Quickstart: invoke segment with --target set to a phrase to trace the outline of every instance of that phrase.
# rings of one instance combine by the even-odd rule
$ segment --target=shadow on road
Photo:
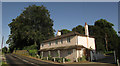
[[[111,53],[112,54],[107,54],[104,59],[102,59],[94,61],[92,62],[97,62],[104,63],[115,64],[115,59],[113,54]]]

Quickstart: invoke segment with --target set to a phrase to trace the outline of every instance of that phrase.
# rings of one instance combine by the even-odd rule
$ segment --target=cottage
[[[86,49],[96,50],[95,49],[95,38],[90,36],[89,37],[88,26],[86,22],[85,25],[85,35],[80,34],[77,32],[73,32],[63,35],[60,34],[62,33],[58,31],[57,34],[57,36],[53,38],[43,41],[43,42],[40,46],[40,53],[42,57],[47,57],[49,55],[53,57],[64,57],[68,59],[71,59],[72,62],[76,60],[77,58],[82,57],[85,55],[85,56],[89,57],[89,53]]]

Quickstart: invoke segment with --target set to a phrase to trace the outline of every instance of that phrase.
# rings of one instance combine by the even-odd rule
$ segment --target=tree
[[[89,34],[90,36],[94,36],[95,40],[96,48],[97,51],[105,51],[105,47],[104,43],[105,45],[104,41],[103,32],[104,32],[100,27],[94,26],[88,26],[89,28]]]
[[[84,34],[85,32],[85,30],[83,26],[79,25],[75,27],[72,29],[72,31],[77,32],[81,34]]]
[[[8,51],[7,47],[3,47],[5,48],[2,48],[2,53],[7,53]]]
[[[72,32],[72,31],[66,29],[62,29],[61,31],[60,29],[61,35],[66,34]]]
[[[38,50],[39,48],[39,46],[42,41],[50,38],[54,36],[54,30],[52,26],[53,26],[53,21],[50,17],[50,16],[49,12],[50,13],[43,5],[41,6],[31,5],[33,6],[26,7],[24,11],[23,9],[23,11],[17,18],[13,19],[11,23],[8,26],[10,27],[11,33],[9,36],[9,38],[6,43],[8,43],[10,46],[11,50],[15,49],[13,48],[19,49],[17,48],[21,49],[26,46],[29,46],[34,44],[38,45]]]
[[[113,24],[104,19],[99,19],[101,20],[97,20],[94,25],[95,26],[89,26],[90,35],[95,36],[96,44],[96,46],[97,50],[101,50],[102,49],[103,51],[107,50],[105,51],[112,50],[116,50],[116,49],[118,45],[118,36],[116,32],[112,27],[113,26],[115,26]]]

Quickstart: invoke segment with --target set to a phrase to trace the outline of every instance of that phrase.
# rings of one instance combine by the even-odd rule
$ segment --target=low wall
[[[23,55],[29,55],[29,52],[26,50],[16,50],[12,53],[16,54]]]

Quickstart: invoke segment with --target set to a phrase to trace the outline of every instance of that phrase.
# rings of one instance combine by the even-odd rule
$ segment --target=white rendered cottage
[[[89,48],[91,50],[95,50],[95,38],[90,36],[89,37],[88,26],[86,22],[85,24],[85,35],[80,34],[77,32],[73,32],[63,35],[60,34],[62,33],[58,31],[57,34],[57,36],[53,38],[43,41],[43,42],[40,46],[40,50],[39,50],[42,57],[47,57],[49,55],[53,57],[64,57],[68,59],[71,59],[72,62],[76,60],[76,59],[85,55],[85,56],[89,57],[90,56],[89,54],[89,50],[88,52]]]

